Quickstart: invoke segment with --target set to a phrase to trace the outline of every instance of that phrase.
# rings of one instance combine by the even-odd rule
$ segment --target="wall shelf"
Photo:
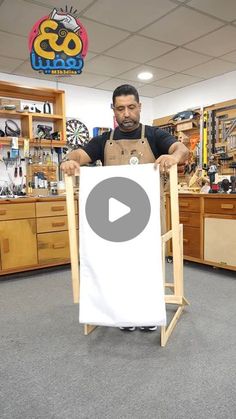
[[[11,99],[18,99],[31,101],[48,102],[52,103],[53,114],[22,112],[4,110],[0,110],[0,118],[13,119],[20,120],[21,137],[19,139],[19,144],[23,146],[23,138],[30,138],[30,145],[35,142],[34,123],[38,120],[40,124],[45,125],[49,122],[53,122],[53,130],[61,133],[61,141],[52,141],[54,147],[58,147],[65,146],[66,142],[66,129],[65,106],[65,92],[61,90],[42,88],[38,88],[28,87],[0,81],[0,97]],[[0,137],[0,144],[6,145],[10,145],[11,137]],[[41,146],[51,146],[50,140],[41,141]]]

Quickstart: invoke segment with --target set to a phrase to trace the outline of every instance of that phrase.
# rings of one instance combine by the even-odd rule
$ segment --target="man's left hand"
[[[164,172],[168,172],[168,171],[172,165],[178,164],[178,159],[171,155],[166,154],[168,155],[163,155],[161,156],[155,161],[154,166],[155,170],[157,167],[157,165],[160,165],[160,173]]]

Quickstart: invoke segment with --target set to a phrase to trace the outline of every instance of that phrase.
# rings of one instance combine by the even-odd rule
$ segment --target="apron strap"
[[[110,137],[109,140],[112,141],[114,136],[114,131],[113,129],[110,133]]]
[[[143,124],[141,124],[141,139],[144,139],[145,137],[145,125]]]

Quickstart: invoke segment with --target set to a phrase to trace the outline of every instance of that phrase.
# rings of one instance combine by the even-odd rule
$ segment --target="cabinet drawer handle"
[[[49,244],[44,242],[38,242],[38,249],[45,249],[49,247]]]
[[[64,243],[54,243],[52,247],[55,249],[65,248],[66,246],[66,244]]]
[[[52,225],[52,227],[57,227],[66,225],[65,224],[65,222],[53,222]]]
[[[9,253],[9,239],[3,239],[3,253]]]
[[[5,215],[6,214],[6,210],[0,210],[0,215]]]
[[[183,239],[184,244],[185,243],[188,243],[190,241],[187,239]]]
[[[189,205],[189,203],[187,202],[180,202],[179,206],[180,205],[182,207],[188,207]]]
[[[63,206],[54,206],[56,207],[51,207],[51,210],[54,211],[62,211],[66,208]]]
[[[234,205],[232,204],[221,204],[221,208],[224,209],[233,209],[234,207]]]

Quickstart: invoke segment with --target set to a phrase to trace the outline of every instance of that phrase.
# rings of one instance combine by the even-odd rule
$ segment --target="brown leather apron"
[[[141,164],[154,163],[156,159],[152,151],[148,141],[145,137],[145,125],[141,125],[141,139],[129,139],[131,140],[124,139],[114,140],[114,131],[111,132],[110,137],[106,142],[104,152],[104,166],[116,165]],[[163,179],[161,175],[160,182],[160,205],[161,227],[161,231],[162,235],[166,231],[164,199],[164,194]]]

